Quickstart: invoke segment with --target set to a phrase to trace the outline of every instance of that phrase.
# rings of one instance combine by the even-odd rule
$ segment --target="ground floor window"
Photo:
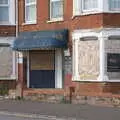
[[[108,53],[107,56],[107,72],[120,72],[120,54],[116,53]]]
[[[105,40],[105,74],[108,76],[109,80],[119,80],[120,78],[120,40],[113,38],[111,39]]]
[[[6,44],[0,44],[0,78],[6,78],[7,76],[7,78],[11,76],[13,71],[13,56],[12,47],[11,49],[10,45]]]

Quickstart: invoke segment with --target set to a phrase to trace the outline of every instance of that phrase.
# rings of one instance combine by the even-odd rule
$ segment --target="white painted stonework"
[[[107,72],[107,61],[106,56],[108,52],[117,53],[119,53],[120,49],[120,28],[102,28],[98,29],[78,30],[73,31],[72,37],[73,43],[73,81],[96,81],[100,82],[104,81],[113,82],[120,82],[120,73],[115,73],[115,72],[111,74],[112,73]],[[109,39],[111,36],[114,38],[118,37],[116,42],[113,40],[110,45]],[[93,68],[93,73],[90,75],[94,75],[91,77],[87,77],[91,79],[86,79],[86,73],[89,75],[92,70]],[[89,58],[89,60],[85,63],[85,61],[83,60],[84,58]],[[99,43],[97,49],[96,46],[95,41],[99,41],[97,42]],[[81,79],[81,74],[83,71],[84,79]],[[82,48],[83,50],[82,52],[83,56],[84,57],[80,58],[81,52]],[[88,67],[90,70],[86,71],[88,70],[80,67],[83,67],[84,65],[86,69]],[[93,41],[93,46],[92,46],[89,48],[88,48],[86,48],[90,46],[90,45]],[[92,53],[91,54],[92,56],[88,56],[91,55],[89,53],[92,51],[92,49],[94,49]],[[92,77],[96,74],[97,76],[97,73],[99,73],[97,77]],[[96,67],[98,66],[99,68],[99,70],[97,71]],[[95,63],[88,63],[87,62],[91,62],[94,61]],[[84,44],[85,42],[86,46],[82,45]],[[90,69],[90,64],[92,65]],[[90,44],[88,41],[90,41],[91,40]],[[116,47],[117,45],[117,49],[116,51]],[[84,61],[82,63],[81,60]],[[96,65],[96,61],[98,63]],[[94,70],[96,69],[96,73]],[[86,52],[87,49],[89,50]],[[96,60],[94,58],[96,57]],[[82,42],[83,44],[81,44]],[[111,52],[110,50],[111,48]],[[97,53],[95,52],[97,51]],[[87,53],[88,52],[89,52],[88,54]],[[84,48],[86,49],[83,49]],[[95,50],[96,48],[96,51]],[[89,51],[90,49],[90,52]],[[86,54],[86,57],[85,56]],[[94,56],[95,54],[95,57]]]
[[[56,49],[55,52],[55,88],[62,88],[62,83],[63,85],[62,80],[62,68],[63,70],[62,65],[62,50],[60,49]]]

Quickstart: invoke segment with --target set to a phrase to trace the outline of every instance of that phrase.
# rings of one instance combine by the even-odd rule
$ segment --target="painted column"
[[[30,65],[29,54],[29,50],[27,53],[27,88],[29,88],[30,84]]]
[[[13,66],[11,78],[17,79],[16,78],[16,53],[17,52],[13,51],[13,55],[12,66],[13,64],[12,68]]]
[[[57,49],[55,52],[55,88],[62,88],[62,50],[61,49]]]
[[[99,43],[100,49],[99,47],[100,52],[99,50],[100,58],[100,74],[98,78],[99,81],[105,81],[109,78],[105,75],[105,40],[106,40],[108,39],[102,36],[100,36],[99,39]]]
[[[24,53],[20,52],[19,51],[17,60],[18,64],[17,62],[18,66],[18,77],[16,89],[16,97],[19,97],[17,96],[22,97],[23,97],[23,85],[24,73],[23,75],[24,71],[23,68],[24,70],[23,65],[23,54]]]
[[[78,45],[79,39],[75,39],[74,41],[73,39],[73,81],[75,81],[79,80],[79,69],[78,58],[79,54],[78,56],[79,52],[78,50],[80,50],[78,48],[80,47]]]

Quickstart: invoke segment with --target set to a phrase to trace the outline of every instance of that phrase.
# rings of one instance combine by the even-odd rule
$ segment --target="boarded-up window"
[[[0,47],[0,77],[10,77],[10,76],[12,73],[12,57],[13,59],[12,54],[12,49],[8,46],[3,45],[1,46]]]
[[[98,78],[99,72],[99,41],[97,40],[86,40],[84,41],[85,40],[79,42],[79,75],[81,80],[96,80]]]
[[[54,55],[54,51],[34,51],[30,53],[30,58],[31,66],[31,70],[54,70],[54,58],[55,60]]]

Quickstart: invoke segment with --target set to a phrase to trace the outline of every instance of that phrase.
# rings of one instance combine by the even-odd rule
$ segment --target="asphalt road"
[[[1,115],[0,113],[0,120],[77,120],[75,119],[71,119],[67,118],[69,119],[65,118],[67,119],[59,118],[51,118],[48,116],[49,117],[45,117],[41,116],[41,118],[39,115],[39,118],[29,117],[20,116],[12,115],[13,114],[9,115]],[[84,119],[79,119],[82,120]]]
[[[85,104],[84,105],[64,104],[56,104],[44,103],[28,101],[0,101],[0,120],[11,120],[11,118],[9,118],[13,116],[7,116],[7,114],[4,114],[5,111],[5,113],[7,112],[11,114],[15,113],[28,114],[32,114],[40,116],[39,120],[120,120],[120,108],[118,107],[109,107],[97,106],[93,106]],[[14,116],[12,120],[26,120],[28,119],[22,118],[16,118]],[[28,120],[36,120],[38,119],[29,118]],[[49,117],[49,116],[53,116],[53,119]],[[74,119],[69,119],[70,118],[76,118]],[[66,118],[64,119],[59,119],[61,118]],[[68,119],[66,119],[67,117]],[[3,111],[3,114],[2,112]]]
[[[16,117],[4,115],[0,115],[0,120],[38,120],[36,119],[31,119],[33,118],[29,119],[31,118],[26,118]]]
[[[18,117],[5,115],[0,115],[0,120],[49,120],[47,119],[40,119],[30,118]]]

